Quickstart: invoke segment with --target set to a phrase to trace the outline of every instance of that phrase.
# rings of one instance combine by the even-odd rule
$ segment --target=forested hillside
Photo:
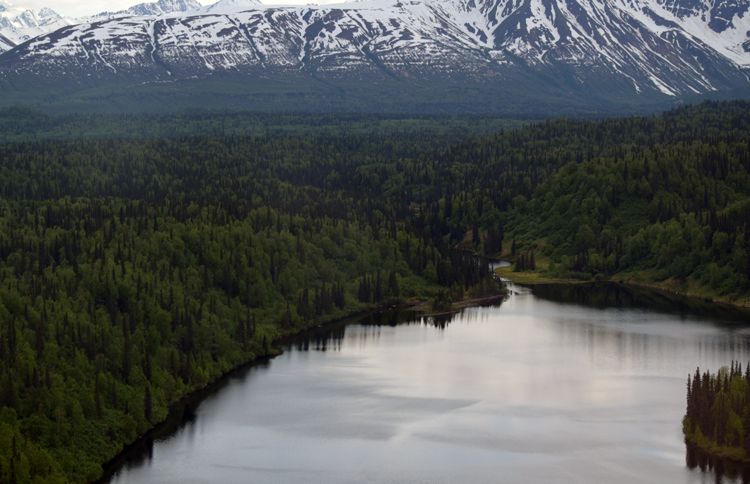
[[[105,461],[166,415],[169,404],[241,363],[271,352],[274,339],[318,322],[410,296],[445,298],[439,287],[449,288],[454,298],[488,277],[488,266],[436,239],[425,238],[395,213],[385,198],[354,197],[336,188],[336,176],[326,166],[338,167],[348,177],[353,169],[342,160],[350,150],[340,140],[272,138],[192,138],[139,140],[119,139],[24,142],[0,144],[0,359],[0,482],[81,482],[97,478]]]
[[[239,364],[270,352],[275,339],[315,323],[406,297],[432,298],[442,304],[486,284],[487,267],[470,254],[514,257],[518,265],[572,278],[632,278],[670,284],[729,299],[747,297],[750,244],[750,105],[737,102],[683,108],[660,116],[599,121],[556,120],[523,127],[492,119],[388,119],[368,117],[272,116],[198,114],[175,117],[47,117],[13,110],[0,116],[0,482],[77,482],[97,478],[102,463],[164,416],[170,403]]]
[[[542,183],[528,200],[517,200],[510,217],[509,227],[521,246],[538,251],[552,259],[551,274],[583,278],[604,277],[662,283],[671,289],[727,299],[742,299],[746,305],[750,283],[750,106],[743,103],[709,105],[678,110],[659,118],[606,122],[593,125],[595,131],[582,135],[597,147],[565,165]],[[582,131],[574,126],[570,134]]]

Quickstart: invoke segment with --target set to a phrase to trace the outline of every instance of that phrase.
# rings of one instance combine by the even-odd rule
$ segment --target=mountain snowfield
[[[143,4],[115,14],[103,14],[40,35],[0,55],[0,79],[16,84],[30,80],[128,80],[143,83],[159,83],[229,74],[257,78],[311,77],[318,80],[368,82],[383,80],[444,80],[482,86],[516,82],[530,83],[529,89],[578,93],[585,98],[588,92],[617,93],[624,96],[682,96],[749,87],[750,67],[750,0],[363,0],[324,6],[264,6],[256,0],[224,0],[206,8],[191,0],[161,0],[154,4]]]
[[[215,14],[230,13],[228,14],[250,9],[263,8],[263,4],[258,0],[221,0],[216,3],[202,9],[203,12],[208,13]]]
[[[72,19],[66,18],[49,8],[43,8],[38,10],[14,6],[7,2],[0,0],[0,51],[8,50],[14,46],[39,35],[45,34],[76,22]]]
[[[8,50],[32,38],[55,31],[66,26],[99,20],[131,16],[155,16],[194,11],[199,12],[205,8],[194,0],[160,0],[156,2],[138,4],[126,10],[114,12],[103,12],[89,17],[77,19],[69,17],[64,17],[51,8],[34,9],[15,5],[3,0],[0,0],[0,52]]]
[[[199,11],[203,8],[202,5],[194,0],[160,0],[156,2],[137,4],[125,10],[113,12],[102,12],[96,15],[86,18],[80,20],[85,23],[100,20],[131,16],[157,16],[192,12]]]

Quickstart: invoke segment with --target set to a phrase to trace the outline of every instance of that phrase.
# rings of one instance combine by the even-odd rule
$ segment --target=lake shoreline
[[[109,482],[129,461],[133,454],[148,449],[156,438],[169,433],[184,420],[185,414],[194,411],[204,399],[218,391],[234,377],[246,372],[252,368],[266,363],[283,354],[283,350],[273,346],[268,354],[257,355],[221,374],[202,387],[192,390],[170,405],[166,418],[153,424],[151,428],[130,443],[125,445],[114,457],[102,464],[103,474],[90,484],[103,484]],[[278,337],[273,345],[283,346],[293,339],[313,330],[344,323],[352,319],[357,319],[367,315],[399,306],[391,304],[386,304],[370,309],[354,311],[349,314],[326,321],[317,320]],[[408,303],[403,305],[408,308]]]
[[[156,439],[172,432],[184,421],[187,413],[188,418],[206,398],[220,390],[234,378],[241,375],[254,368],[267,363],[284,353],[283,347],[304,335],[313,331],[341,325],[351,324],[367,316],[390,310],[400,310],[411,311],[423,317],[442,317],[456,314],[469,307],[480,306],[502,302],[507,296],[507,292],[500,291],[497,295],[474,298],[465,298],[452,304],[450,309],[442,311],[433,311],[428,300],[419,298],[391,302],[375,306],[368,309],[354,311],[349,314],[328,320],[318,320],[280,336],[273,344],[280,347],[273,347],[270,353],[256,356],[223,373],[204,386],[191,391],[170,405],[166,418],[153,424],[147,431],[125,446],[113,457],[102,464],[102,475],[90,484],[103,484],[109,482],[117,473],[131,461],[133,456],[148,450]]]
[[[609,278],[600,280],[563,278],[546,276],[539,272],[514,272],[511,267],[496,269],[497,274],[512,283],[532,287],[538,285],[579,285],[601,283],[615,284],[626,288],[652,291],[670,297],[676,297],[712,305],[723,308],[744,311],[750,310],[750,300],[739,301],[687,291],[680,291],[665,283],[645,282],[630,278],[630,279]]]
[[[702,444],[696,439],[685,434],[685,440],[686,444],[691,445],[698,449],[710,457],[730,462],[734,464],[745,466],[750,465],[750,457],[739,457],[738,452],[742,452],[742,449],[730,447],[722,447],[714,445],[711,442]]]
[[[274,462],[272,471],[308,469],[305,465],[288,466],[318,446],[318,430],[332,431],[332,446],[359,437],[346,432],[348,419],[380,412],[402,422],[403,408],[410,408],[418,419],[423,413],[423,398],[434,398],[433,392],[411,392],[406,382],[423,377],[420,368],[425,364],[436,376],[438,395],[444,395],[442,374],[450,375],[451,381],[462,389],[463,376],[444,371],[461,366],[444,362],[450,354],[469,369],[487,365],[488,375],[494,375],[509,356],[523,354],[526,361],[539,362],[539,349],[549,344],[570,355],[571,364],[598,369],[598,362],[586,356],[587,348],[628,361],[644,361],[667,353],[681,368],[691,368],[705,342],[720,334],[735,335],[734,329],[707,319],[694,320],[684,315],[699,314],[684,306],[652,308],[651,301],[665,299],[645,291],[631,291],[618,284],[603,282],[599,284],[551,285],[530,291],[510,288],[511,294],[521,294],[492,309],[472,309],[502,300],[502,296],[466,299],[453,308],[472,307],[456,318],[444,320],[421,299],[413,298],[321,324],[312,324],[273,344],[287,355],[268,363],[274,357],[260,358],[226,375],[209,389],[192,394],[186,409],[174,409],[169,421],[141,437],[141,447],[130,446],[107,477],[118,482],[176,482],[200,475],[205,482],[213,481],[213,466],[227,467],[225,483],[255,481],[251,476],[266,476],[265,451],[294,448],[288,461]],[[498,394],[491,379],[482,378],[476,394],[497,402],[513,418],[513,402]],[[659,428],[675,428],[663,421],[676,422],[682,417],[682,404],[674,405],[660,401]],[[671,364],[659,369],[658,376],[668,378],[674,394],[682,394],[681,371]],[[689,344],[666,336],[671,328],[698,325],[711,333],[689,331]],[[647,399],[664,382],[637,378],[637,391]],[[399,377],[405,391],[381,392],[372,388],[393,389],[392,372],[407,369],[415,357],[419,363]],[[644,458],[632,435],[624,440],[632,458]],[[674,462],[669,459],[659,469],[663,477],[675,474]],[[345,471],[330,482],[352,482],[353,470]],[[559,381],[556,370],[530,386]],[[240,421],[259,431],[230,431]],[[578,409],[580,403],[599,404],[587,397],[569,404]],[[309,421],[310,412],[321,412],[321,424]],[[543,411],[540,415],[526,417],[530,425],[549,414]],[[649,412],[639,424],[648,427],[654,423]],[[296,448],[295,432],[299,431],[305,443]],[[403,394],[417,399],[408,403],[395,398]],[[657,328],[628,323],[653,321]],[[477,344],[486,345],[487,354],[476,353]],[[642,445],[658,447],[664,443],[657,439]],[[281,410],[275,404],[282,395],[286,403]],[[725,357],[731,345],[718,345]],[[352,380],[343,384],[341,368]],[[371,452],[370,443],[356,452]],[[570,417],[571,432],[579,419]],[[502,455],[505,440],[496,444]],[[455,403],[451,400],[447,412],[453,413]],[[369,430],[381,436],[377,424]],[[473,417],[463,423],[473,428]],[[437,414],[442,415],[445,407],[437,406]],[[627,374],[638,375],[642,372],[627,370]],[[729,461],[725,460],[723,469],[730,469]],[[602,313],[602,307],[617,309]],[[439,361],[447,366],[426,364]],[[684,346],[690,354],[686,359]]]

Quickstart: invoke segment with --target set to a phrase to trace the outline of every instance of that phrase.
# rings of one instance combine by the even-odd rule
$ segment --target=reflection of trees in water
[[[104,472],[99,482],[107,482],[121,470],[134,469],[149,463],[153,460],[155,443],[181,437],[186,433],[191,441],[197,436],[198,407],[206,400],[218,394],[223,389],[238,380],[243,381],[252,372],[267,371],[270,367],[270,360],[266,359],[257,361],[250,365],[239,368],[205,388],[194,393],[172,406],[166,420],[154,427],[154,429],[128,447],[114,459],[104,465]]]
[[[686,464],[689,469],[694,470],[700,469],[701,472],[713,472],[716,483],[735,483],[750,484],[750,466],[711,456],[699,448],[692,444],[686,442]]]
[[[451,313],[432,316],[423,316],[418,312],[407,310],[394,310],[377,313],[373,313],[359,323],[364,326],[388,326],[390,327],[424,325],[431,326],[440,329],[444,329],[454,320],[457,315],[456,313]]]
[[[426,316],[415,310],[393,309],[385,311],[371,313],[357,319],[312,329],[294,338],[291,346],[299,351],[340,351],[347,334],[347,327],[354,323],[359,327],[355,335],[349,334],[348,338],[349,342],[361,346],[373,340],[377,340],[380,335],[380,328],[385,327],[408,326],[429,326],[443,331],[453,322],[460,317],[462,320],[471,321],[479,317],[472,312],[464,310],[454,313]],[[352,341],[352,337],[356,337],[356,341]],[[487,304],[492,307],[497,304]]]
[[[342,325],[326,329],[322,331],[315,331],[302,337],[296,342],[295,347],[298,351],[340,351],[341,347],[346,331],[346,326]]]
[[[221,384],[208,391],[206,395],[196,396],[174,406],[165,421],[158,425],[150,432],[128,447],[126,451],[104,466],[104,474],[99,482],[106,482],[115,475],[115,471],[139,468],[153,461],[155,443],[188,434],[190,441],[194,438],[196,430],[197,415],[196,411],[202,400],[225,386]]]
[[[454,318],[455,314],[444,315],[431,317],[421,317],[416,311],[394,309],[385,311],[371,313],[356,320],[356,324],[361,327],[356,334],[357,344],[361,346],[372,340],[377,340],[380,335],[379,327],[394,327],[402,325],[428,325],[440,329],[445,329]],[[340,351],[347,333],[347,327],[354,321],[347,321],[331,326],[316,328],[296,337],[292,346],[299,351]],[[349,340],[353,337],[350,333]]]
[[[557,302],[573,303],[600,308],[617,308],[642,307],[643,304],[638,301],[636,295],[629,290],[614,284],[584,284],[560,285],[553,284],[533,286],[533,294],[539,297]]]
[[[742,310],[689,298],[673,296],[657,291],[627,287],[614,283],[593,283],[589,284],[549,284],[537,285],[533,287],[534,295],[547,300],[564,303],[574,303],[603,309],[608,308],[632,308],[641,309],[646,308],[671,314],[705,316],[715,319],[736,322],[747,322],[750,317],[750,312]]]
[[[591,319],[585,317],[577,318],[575,311],[550,320],[548,330],[557,335],[556,340],[561,345],[576,347],[581,355],[585,354],[598,365],[606,365],[616,362],[634,364],[655,364],[677,358],[681,355],[690,355],[698,361],[722,364],[729,360],[750,361],[750,337],[738,336],[734,331],[723,331],[715,333],[682,333],[678,327],[671,331],[650,331],[648,326],[630,326],[641,321],[631,319],[627,323],[616,315],[609,315]]]
[[[463,320],[470,321],[478,317],[471,312],[463,311],[456,313],[426,317],[417,311],[400,309],[394,309],[372,313],[362,317],[312,329],[287,341],[289,346],[299,351],[341,351],[349,325],[356,323],[359,327],[355,336],[350,333],[347,343],[364,346],[380,338],[380,329],[384,327],[409,326],[417,325],[428,326],[443,330],[460,315]],[[141,467],[153,460],[154,446],[156,442],[178,437],[187,433],[191,439],[196,430],[197,408],[204,399],[216,393],[236,379],[245,379],[249,372],[268,369],[270,365],[268,361],[263,361],[235,372],[206,389],[172,408],[167,420],[148,435],[134,444],[114,462],[107,465],[104,480],[111,478],[116,470]],[[352,336],[356,337],[356,341],[352,341]]]

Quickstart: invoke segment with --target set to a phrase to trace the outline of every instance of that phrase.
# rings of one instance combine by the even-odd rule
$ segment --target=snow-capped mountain
[[[133,6],[125,10],[113,12],[103,12],[83,20],[90,21],[104,20],[121,17],[132,16],[158,16],[179,13],[199,12],[204,8],[201,4],[194,0],[159,0],[155,2],[141,3]]]
[[[202,9],[204,13],[218,14],[225,13],[234,13],[247,10],[262,8],[263,4],[258,0],[219,0],[219,1]]]
[[[76,19],[69,17],[64,17],[50,8],[35,9],[12,5],[4,0],[0,0],[0,52],[3,52],[32,38],[55,31],[65,26],[129,16],[157,16],[173,14],[203,11],[207,8],[194,0],[159,0],[155,2],[141,3],[124,10],[112,12],[102,12],[92,16]]]
[[[34,9],[16,6],[4,1],[0,0],[0,51],[6,50],[39,35],[50,32],[74,23],[73,19],[65,18],[50,8]]]
[[[635,99],[696,94],[750,87],[750,0],[366,0],[334,5],[295,7],[265,7],[255,0],[223,0],[211,7],[195,8],[179,0],[160,0],[180,8],[161,9],[156,16],[146,9],[113,19],[96,19],[37,37],[0,56],[0,78],[16,83],[20,79],[63,79],[105,82],[109,80],[156,83],[230,75],[256,79],[311,78],[325,82],[354,81],[363,87],[384,80],[447,82],[467,86],[479,92],[485,89],[553,96],[570,95],[584,99],[614,97]]]

